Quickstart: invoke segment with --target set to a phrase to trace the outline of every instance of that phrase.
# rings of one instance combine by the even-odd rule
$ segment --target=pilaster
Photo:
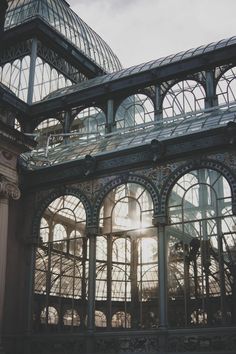
[[[5,289],[6,275],[7,253],[8,224],[9,206],[9,197],[17,201],[20,197],[20,191],[18,187],[15,183],[10,182],[7,178],[0,174],[0,285],[1,283],[0,290],[0,353],[4,353],[2,345],[2,337],[3,321],[4,301]]]

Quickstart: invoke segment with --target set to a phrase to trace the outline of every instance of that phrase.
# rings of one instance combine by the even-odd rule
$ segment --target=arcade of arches
[[[236,219],[232,212],[232,202],[231,189],[227,179],[219,172],[205,167],[190,171],[179,178],[169,192],[167,203],[168,222],[159,235],[159,227],[153,225],[154,210],[152,198],[147,188],[137,183],[130,182],[118,185],[106,194],[100,207],[96,238],[95,260],[96,276],[93,294],[89,293],[89,261],[91,249],[88,238],[86,210],[80,198],[73,194],[64,194],[51,201],[44,211],[40,220],[39,241],[36,252],[34,279],[34,293],[33,322],[35,331],[78,331],[89,324],[87,308],[92,296],[96,306],[90,320],[98,330],[111,329],[152,329],[164,325],[175,328],[214,326],[235,324],[236,319],[235,296]],[[160,306],[167,306],[167,315],[160,319]],[[167,295],[166,299],[160,298],[160,288],[165,289]],[[164,254],[167,262],[159,261],[159,257]],[[163,283],[163,276],[164,272],[167,275]]]

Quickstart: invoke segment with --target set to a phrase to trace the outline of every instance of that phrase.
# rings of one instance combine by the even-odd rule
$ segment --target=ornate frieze
[[[13,183],[8,180],[2,175],[0,175],[0,197],[4,197],[11,198],[15,200],[17,200],[19,199],[21,195],[20,191],[18,187],[15,183]]]

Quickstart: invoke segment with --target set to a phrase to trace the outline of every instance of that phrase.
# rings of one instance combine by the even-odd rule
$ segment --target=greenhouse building
[[[65,0],[0,0],[0,354],[236,354],[236,37],[230,38],[124,69],[116,55],[103,39],[76,14]]]

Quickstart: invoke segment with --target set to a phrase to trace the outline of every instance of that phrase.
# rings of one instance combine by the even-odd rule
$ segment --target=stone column
[[[4,306],[5,283],[6,275],[7,253],[8,224],[8,202],[9,198],[16,200],[20,198],[20,191],[17,185],[7,180],[4,176],[0,175],[0,285],[0,343],[0,353],[4,353],[2,345],[3,318]]]

